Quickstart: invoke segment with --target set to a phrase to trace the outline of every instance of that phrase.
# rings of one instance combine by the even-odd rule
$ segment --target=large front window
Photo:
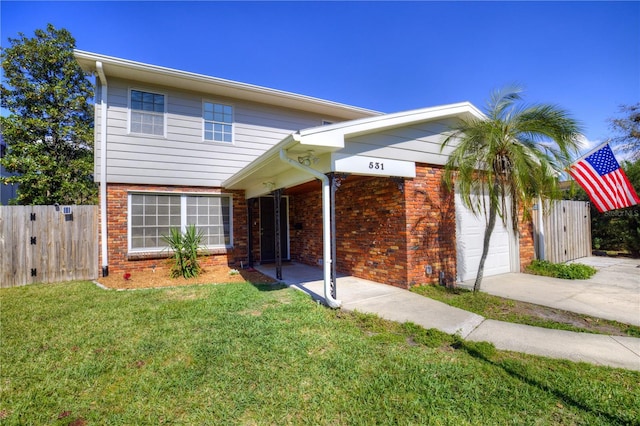
[[[155,251],[164,249],[168,246],[162,237],[170,234],[170,228],[178,228],[184,231],[188,225],[194,224],[203,237],[202,244],[208,248],[219,248],[232,246],[232,232],[231,197],[226,195],[159,194],[139,193],[131,193],[129,197],[129,250],[134,251]]]
[[[203,102],[203,110],[204,132],[203,136],[205,140],[231,143],[233,140],[233,110],[232,106],[209,102]]]
[[[165,134],[165,95],[135,90],[130,90],[130,131],[133,133],[138,133],[162,136]]]

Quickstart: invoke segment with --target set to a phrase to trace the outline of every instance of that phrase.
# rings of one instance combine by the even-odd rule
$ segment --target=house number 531
[[[384,163],[378,162],[369,162],[369,169],[382,170],[384,170]]]

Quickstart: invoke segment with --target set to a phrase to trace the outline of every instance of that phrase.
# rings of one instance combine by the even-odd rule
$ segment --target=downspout
[[[341,301],[334,299],[331,293],[331,269],[333,260],[331,257],[331,227],[330,190],[330,182],[328,177],[322,173],[312,168],[308,167],[293,160],[287,156],[285,150],[281,148],[280,153],[280,159],[294,167],[313,176],[322,181],[322,209],[323,231],[323,258],[324,294],[325,300],[330,308],[340,308]]]
[[[101,230],[101,247],[102,269],[102,277],[108,277],[108,256],[107,233],[107,139],[107,104],[108,86],[106,77],[103,68],[102,62],[96,60],[96,67],[99,78],[101,82],[101,123],[100,146],[101,153],[100,162],[100,208]]]

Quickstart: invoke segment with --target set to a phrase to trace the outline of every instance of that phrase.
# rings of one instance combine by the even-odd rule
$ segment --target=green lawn
[[[433,330],[425,330],[411,324],[399,325],[370,316],[330,310],[314,303],[305,294],[286,288],[237,284],[121,292],[101,290],[89,282],[41,285],[0,290],[0,424],[333,424],[640,424],[640,373],[496,351],[491,345],[467,343]]]

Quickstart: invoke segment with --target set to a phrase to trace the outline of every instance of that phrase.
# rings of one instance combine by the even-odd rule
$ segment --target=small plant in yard
[[[131,274],[127,272],[123,274],[123,279],[128,281],[131,277]]]
[[[232,276],[239,275],[240,272],[236,269],[230,269],[229,271],[229,275]]]
[[[187,278],[197,277],[201,273],[201,268],[198,259],[198,251],[202,245],[203,234],[197,231],[195,225],[189,225],[183,234],[178,228],[171,228],[169,236],[163,235],[162,237],[174,254],[173,259],[173,264],[170,271],[172,278],[182,277]]]
[[[578,263],[568,264],[556,264],[543,260],[535,260],[526,268],[526,272],[537,275],[566,279],[587,279],[593,276],[597,271],[596,269],[590,266]]]

